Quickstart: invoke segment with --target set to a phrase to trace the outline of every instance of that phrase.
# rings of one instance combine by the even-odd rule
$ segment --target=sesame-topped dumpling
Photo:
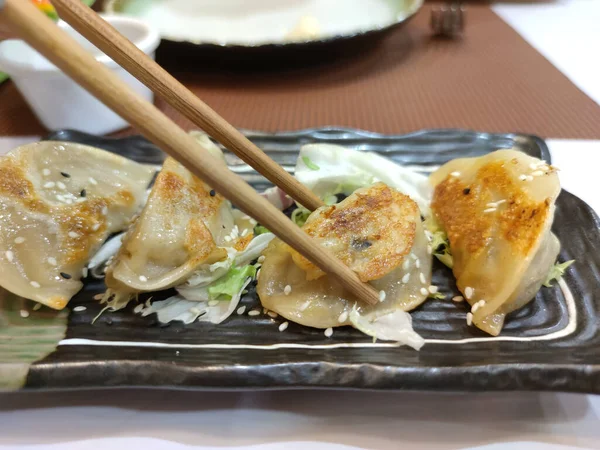
[[[109,235],[125,228],[143,205],[147,188],[155,170],[117,155],[93,147],[63,142],[41,142],[19,147],[0,159],[0,286],[16,294],[61,310],[82,286],[80,279],[85,275],[87,263]]]
[[[233,244],[230,235],[234,226],[234,219],[230,203],[172,158],[167,158],[155,182],[143,211],[125,235],[120,249],[106,273],[106,283],[113,293],[130,293],[155,291],[169,288],[180,284],[187,280],[200,265],[210,264],[227,259],[227,252],[225,248]],[[236,244],[243,245],[253,238],[249,235]]]
[[[554,217],[555,201],[561,190],[556,169],[542,161],[515,150],[499,150],[481,157],[452,160],[430,176],[434,191],[431,209],[440,227],[447,233],[457,285],[473,309],[467,319],[489,334],[498,335],[502,328],[506,314],[521,307],[533,298],[556,260],[560,247],[559,241],[550,230]]]
[[[379,334],[377,338],[403,341],[398,335],[404,333],[414,338],[409,344],[419,347],[422,343],[410,327],[410,317],[404,312],[415,308],[428,297],[431,277],[431,256],[428,251],[428,242],[423,230],[418,206],[412,199],[380,182],[371,186],[359,189],[338,204],[320,207],[310,215],[302,229],[359,275],[361,281],[368,282],[380,292],[380,304],[369,307],[361,303],[339,283],[278,239],[273,240],[264,253],[265,257],[258,280],[257,290],[263,306],[297,323],[318,328],[352,325],[370,334],[371,325],[386,316],[398,312],[402,322],[389,337]]]

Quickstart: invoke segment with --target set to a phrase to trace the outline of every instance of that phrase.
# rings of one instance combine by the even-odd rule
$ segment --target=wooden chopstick
[[[253,143],[165,70],[80,0],[53,0],[53,4],[61,18],[149,88],[204,131],[217,140],[294,199],[311,211],[323,205],[322,200],[276,163]]]
[[[0,1],[0,17],[5,19],[18,35],[93,95],[139,130],[142,134],[231,201],[244,212],[265,226],[281,239],[326,272],[334,276],[357,298],[371,304],[378,303],[378,295],[372,286],[362,283],[355,273],[318,245],[305,233],[243,180],[232,172],[214,157],[195,140],[151,104],[142,98],[108,68],[99,63],[69,36],[27,0],[4,0],[4,7]]]

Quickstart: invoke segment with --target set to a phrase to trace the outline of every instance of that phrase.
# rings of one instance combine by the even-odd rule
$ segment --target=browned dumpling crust
[[[437,221],[447,233],[454,262],[453,270],[459,288],[474,309],[471,314],[473,323],[490,334],[497,335],[501,330],[505,315],[532,299],[555,260],[559,249],[558,241],[550,231],[554,215],[555,201],[560,191],[560,185],[555,168],[535,158],[514,150],[500,150],[485,156],[451,161],[432,174],[431,181],[435,188],[432,203],[432,210]]]
[[[92,147],[62,142],[43,142],[19,147],[0,159],[0,285],[13,293],[44,304],[55,309],[63,309],[70,299],[82,286],[81,279],[88,261],[110,234],[124,229],[143,204],[147,187],[155,170],[118,156]]]

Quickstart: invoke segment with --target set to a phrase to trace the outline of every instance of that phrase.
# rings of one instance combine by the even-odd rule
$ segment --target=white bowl
[[[109,109],[69,78],[50,62],[21,40],[7,40],[0,43],[0,70],[9,74],[19,90],[44,126],[51,130],[68,128],[95,134],[105,134],[127,127],[128,123]],[[160,40],[159,33],[141,20],[125,17],[105,16],[103,17],[145,53],[153,59]],[[146,87],[73,29],[67,23],[60,21],[58,25],[95,56],[96,60],[110,68],[135,91],[149,101],[153,100],[153,93]]]

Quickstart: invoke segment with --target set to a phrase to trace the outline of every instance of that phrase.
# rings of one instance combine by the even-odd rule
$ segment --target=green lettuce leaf
[[[302,207],[298,207],[292,212],[291,219],[297,226],[301,227],[304,225],[310,214],[310,211]]]
[[[424,223],[425,229],[431,234],[431,240],[430,244],[433,250],[433,254],[438,260],[451,269],[453,268],[453,260],[447,235],[435,221],[433,218],[427,218]]]
[[[226,275],[220,278],[208,287],[209,298],[216,299],[223,296],[227,300],[231,300],[234,295],[238,293],[246,280],[250,277],[254,277],[256,273],[256,268],[252,265],[248,265],[241,267],[232,267]]]
[[[307,167],[312,170],[317,171],[315,170],[320,170],[320,167],[313,162],[311,160],[308,156],[304,156],[303,155],[302,160],[306,166]]]
[[[253,232],[255,236],[262,235],[260,234],[270,233],[270,230],[269,230],[265,227],[261,225],[256,225],[254,228]]]
[[[9,77],[9,75],[3,72],[0,72],[0,84],[7,80]]]
[[[556,263],[550,270],[547,276],[545,281],[543,282],[543,286],[548,287],[552,287],[552,281],[556,280],[557,281],[561,279],[565,272],[567,268],[573,264],[576,260],[570,260],[563,263]]]

